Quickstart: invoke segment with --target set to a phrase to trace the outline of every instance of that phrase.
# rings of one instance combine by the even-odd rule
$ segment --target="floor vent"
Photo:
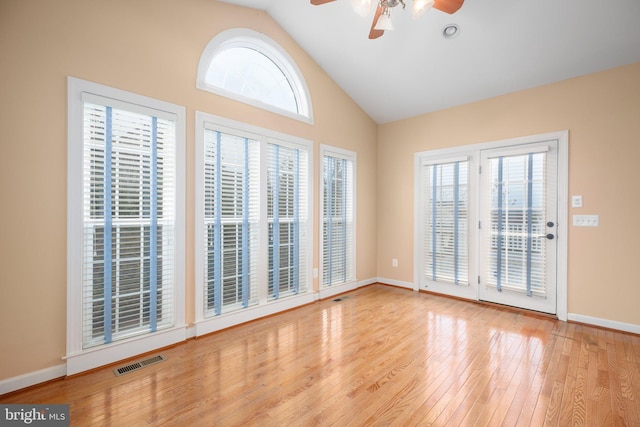
[[[334,302],[338,302],[351,298],[348,296],[341,296],[343,297],[339,297],[333,300]]]
[[[143,368],[147,366],[161,362],[166,359],[161,355],[157,355],[141,361],[132,363],[128,365],[121,367],[113,369],[115,376],[120,376]]]

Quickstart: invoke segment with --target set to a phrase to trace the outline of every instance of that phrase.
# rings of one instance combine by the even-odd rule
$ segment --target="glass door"
[[[479,269],[479,299],[486,301],[554,314],[556,313],[557,227],[557,155],[558,145],[556,140],[545,142],[481,151]]]

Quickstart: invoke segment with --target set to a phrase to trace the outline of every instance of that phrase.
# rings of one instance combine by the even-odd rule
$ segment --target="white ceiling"
[[[375,40],[367,39],[374,11],[366,18],[353,13],[349,0],[339,0],[316,7],[307,0],[218,0],[224,2],[267,11],[330,76],[379,124],[397,120],[640,61],[640,0],[466,0],[457,14],[449,15],[434,9],[417,20],[411,18],[411,0],[405,0],[408,9],[394,8],[391,17],[396,29]],[[462,31],[453,39],[442,38],[442,29],[449,23],[457,23]]]

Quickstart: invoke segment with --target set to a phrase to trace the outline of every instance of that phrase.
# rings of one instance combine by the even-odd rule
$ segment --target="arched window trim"
[[[313,117],[309,91],[300,71],[295,62],[282,47],[265,35],[246,28],[236,28],[221,32],[208,43],[201,56],[198,67],[196,88],[233,99],[253,106],[311,124],[313,123]],[[259,100],[253,99],[217,86],[212,85],[206,82],[206,76],[212,61],[217,54],[227,49],[241,47],[253,49],[265,55],[279,67],[291,85],[299,110],[298,114],[266,103]]]

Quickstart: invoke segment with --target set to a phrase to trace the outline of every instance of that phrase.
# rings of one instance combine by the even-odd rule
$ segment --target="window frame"
[[[320,169],[319,178],[320,182],[319,201],[319,279],[320,297],[324,298],[351,290],[357,288],[357,250],[356,246],[357,238],[357,153],[353,151],[328,145],[321,144],[320,149]],[[352,202],[352,227],[350,247],[349,255],[351,259],[350,266],[350,274],[351,278],[345,282],[327,286],[324,285],[324,250],[325,240],[323,235],[324,213],[324,177],[325,173],[324,160],[324,156],[328,156],[352,162],[353,172],[353,178],[350,186]]]
[[[196,85],[198,89],[212,93],[307,123],[313,125],[313,113],[310,93],[302,74],[296,63],[286,51],[275,41],[263,34],[256,31],[244,28],[234,28],[222,32],[215,36],[206,46],[200,58],[198,66]],[[212,61],[217,54],[227,49],[238,47],[252,49],[262,54],[272,61],[282,72],[289,82],[298,107],[298,114],[253,98],[211,84],[206,81],[206,76]]]
[[[65,358],[67,362],[67,376],[183,341],[187,338],[184,305],[184,245],[185,225],[184,218],[185,198],[185,108],[177,105],[69,76],[67,80],[68,86],[67,219],[67,345]],[[125,104],[135,110],[136,106],[172,115],[175,120],[175,179],[174,183],[175,205],[175,228],[173,232],[174,247],[173,260],[173,326],[168,328],[84,349],[82,341],[83,313],[83,282],[82,277],[83,249],[84,123],[84,105],[83,94],[112,99],[116,103]]]
[[[294,308],[315,301],[317,296],[313,288],[313,259],[312,234],[314,217],[313,202],[313,145],[312,141],[202,112],[196,111],[195,195],[195,325],[195,336],[199,336],[252,320]],[[212,316],[207,316],[204,309],[205,297],[204,285],[205,281],[205,260],[204,216],[204,148],[204,129],[214,129],[218,131],[224,131],[237,136],[260,140],[260,177],[259,204],[260,204],[257,269],[259,300],[257,304]],[[306,289],[296,294],[273,300],[268,293],[268,238],[267,193],[267,146],[271,142],[279,145],[304,149],[307,153],[306,198],[307,223],[303,226],[306,236],[306,243],[300,245],[300,250],[305,252],[306,261],[304,271],[299,271],[306,283]]]

